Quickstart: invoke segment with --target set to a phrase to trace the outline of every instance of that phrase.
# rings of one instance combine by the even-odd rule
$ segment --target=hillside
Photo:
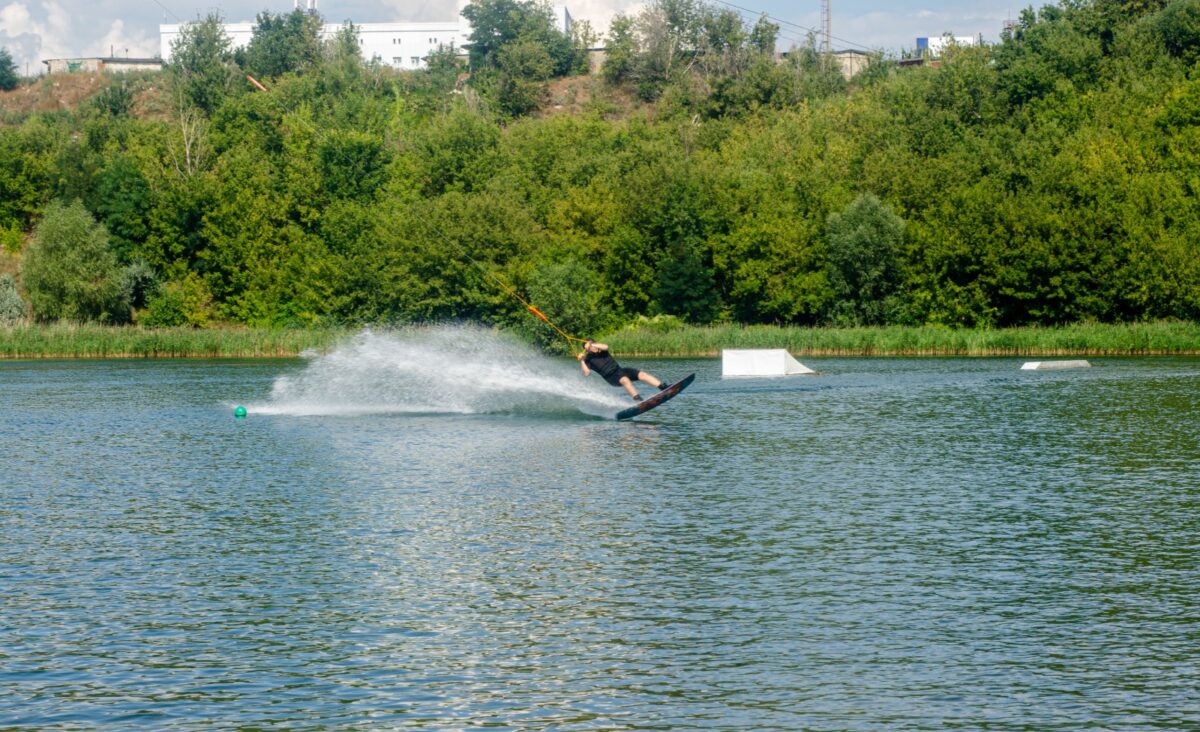
[[[38,246],[38,227],[69,221],[78,236],[103,243],[94,265],[115,283],[100,316],[117,320],[124,311],[150,323],[342,324],[466,319],[530,329],[525,309],[504,288],[522,293],[571,332],[600,332],[642,316],[669,315],[687,322],[995,327],[1200,318],[1200,193],[1196,181],[1199,113],[1200,0],[1151,1],[1133,6],[1109,2],[1067,3],[1025,13],[1000,45],[949,50],[938,67],[901,68],[884,60],[848,83],[812,49],[795,50],[782,64],[770,55],[769,27],[716,38],[711,23],[691,29],[694,47],[646,45],[636,34],[614,36],[603,77],[575,76],[570,48],[560,63],[520,36],[478,58],[468,81],[453,58],[432,59],[427,71],[402,73],[360,60],[353,44],[314,45],[307,54],[276,54],[287,44],[197,61],[187,77],[138,78],[119,89],[93,77],[46,80],[4,97],[6,125],[0,129],[0,234],[10,251]],[[244,82],[247,69],[265,82],[265,93]]]
[[[158,74],[115,75],[99,73],[73,73],[41,76],[10,91],[0,91],[0,121],[12,123],[39,113],[78,112],[110,86],[125,84],[132,90],[134,97],[132,112],[137,117],[164,119],[168,105],[164,78]]]

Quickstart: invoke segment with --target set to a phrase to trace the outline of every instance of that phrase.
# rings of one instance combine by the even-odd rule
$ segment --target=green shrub
[[[94,99],[94,103],[98,111],[114,117],[128,117],[133,107],[134,95],[127,81],[122,80],[111,84],[99,92]]]
[[[14,278],[8,274],[0,274],[0,325],[9,326],[25,321],[27,312],[25,303],[18,293]]]
[[[136,308],[145,308],[150,300],[160,289],[160,284],[157,276],[153,269],[143,259],[136,259],[123,269],[122,275],[125,282],[125,287],[129,295],[131,307]]]
[[[211,291],[198,275],[191,273],[184,280],[170,282],[164,285],[148,298],[146,310],[139,315],[138,321],[139,325],[156,328],[185,326],[202,327],[211,322],[213,316]]]
[[[146,309],[140,312],[137,319],[139,325],[152,328],[166,328],[186,325],[187,319],[184,310],[184,301],[181,289],[177,283],[169,283],[159,289],[157,293],[148,299]]]
[[[15,253],[20,251],[23,240],[23,236],[19,227],[15,223],[7,227],[0,226],[0,250]]]
[[[21,279],[27,292],[34,317],[40,321],[64,320],[115,323],[128,322],[130,315],[127,283],[111,249],[107,232],[78,201],[66,205],[56,200],[48,206],[44,217],[35,229],[33,238],[24,253],[21,266]]]

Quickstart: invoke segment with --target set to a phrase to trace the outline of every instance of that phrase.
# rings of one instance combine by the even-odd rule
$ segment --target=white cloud
[[[427,22],[457,19],[459,10],[467,4],[461,4],[454,0],[417,0],[413,2],[406,0],[385,0],[381,9],[384,17],[359,20],[355,18],[356,22],[373,22],[377,20],[383,22],[398,20],[414,22]]]
[[[869,48],[881,48],[894,51],[904,48],[911,49],[916,47],[916,38],[940,36],[948,32],[958,36],[982,35],[986,41],[997,41],[1005,17],[1003,12],[965,14],[961,13],[924,11],[920,13],[875,12],[845,18],[834,17],[834,35]]]
[[[14,2],[0,9],[0,30],[7,35],[14,36],[21,35],[29,31],[33,27],[32,20],[27,5]]]
[[[0,9],[0,44],[8,48],[23,72],[27,65],[31,73],[38,73],[42,68],[42,59],[69,55],[72,42],[71,16],[60,4],[51,0],[45,0],[40,5],[40,12],[35,15],[25,3],[13,2]]]
[[[126,31],[124,21],[115,19],[111,24],[108,33],[94,45],[91,54],[105,56],[114,55],[120,57],[147,58],[153,57],[159,51],[159,41],[157,37],[152,39],[142,28]]]
[[[646,3],[638,0],[573,0],[565,3],[575,22],[586,21],[590,23],[593,31],[602,36],[606,35],[612,20],[617,14],[631,15],[636,16],[646,7]]]

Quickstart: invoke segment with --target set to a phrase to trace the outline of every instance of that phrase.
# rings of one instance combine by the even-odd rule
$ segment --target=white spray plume
[[[392,331],[364,330],[328,354],[315,356],[300,373],[276,378],[269,403],[251,406],[251,411],[260,414],[313,415],[392,413],[474,414],[478,413],[579,414],[610,417],[629,404],[624,395],[597,378],[585,380],[575,362],[545,356],[515,338],[478,326],[441,325]]]

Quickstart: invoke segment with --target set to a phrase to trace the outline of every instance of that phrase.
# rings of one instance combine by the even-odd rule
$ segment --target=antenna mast
[[[831,0],[822,0],[822,29],[821,52],[828,55],[832,52],[831,35],[832,35],[831,28]]]

